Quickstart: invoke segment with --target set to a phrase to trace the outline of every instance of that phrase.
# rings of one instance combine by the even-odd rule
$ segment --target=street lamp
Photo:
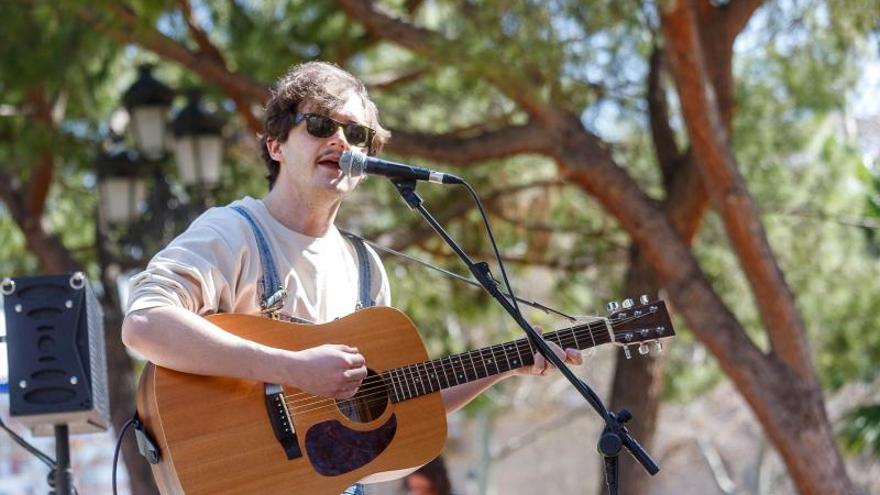
[[[137,79],[123,96],[137,152],[124,149],[122,136],[111,132],[112,142],[95,160],[100,198],[99,237],[106,238],[114,249],[107,251],[105,258],[121,263],[136,264],[179,231],[205,208],[207,190],[219,182],[222,159],[222,119],[205,111],[201,104],[199,90],[189,90],[187,103],[169,123],[167,118],[175,92],[152,76],[152,65],[141,65]],[[177,197],[174,192],[182,193],[182,189],[173,187],[173,180],[166,174],[169,156],[166,150],[173,150],[180,182],[191,190],[190,197]],[[165,137],[174,137],[169,144]]]
[[[138,67],[139,75],[133,85],[123,94],[123,103],[131,117],[131,126],[138,149],[147,159],[156,160],[162,158],[166,149],[166,117],[174,97],[175,92],[152,76],[153,65],[145,64]]]
[[[174,137],[173,149],[181,180],[185,185],[207,188],[215,185],[219,182],[222,158],[222,128],[225,122],[217,116],[206,112],[201,105],[201,91],[197,89],[190,89],[187,94],[187,104],[170,123],[171,130]]]
[[[146,181],[144,175],[150,164],[141,159],[133,152],[124,148],[118,143],[114,143],[111,148],[103,151],[98,155],[95,161],[101,214],[108,224],[129,224],[139,217],[142,212],[146,197]]]

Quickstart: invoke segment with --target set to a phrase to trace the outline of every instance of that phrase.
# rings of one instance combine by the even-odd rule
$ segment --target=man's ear
[[[266,139],[266,144],[271,158],[276,161],[281,162],[283,157],[282,143],[270,137]]]

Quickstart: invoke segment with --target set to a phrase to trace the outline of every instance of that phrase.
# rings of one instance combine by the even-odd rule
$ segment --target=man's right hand
[[[364,356],[359,353],[357,348],[338,344],[325,344],[316,347],[296,352],[294,362],[288,369],[289,383],[310,394],[340,399],[346,399],[354,396],[363,379],[368,375]]]

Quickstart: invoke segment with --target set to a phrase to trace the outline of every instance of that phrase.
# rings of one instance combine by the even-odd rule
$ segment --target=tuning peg
[[[627,360],[631,359],[631,354],[628,345],[624,345],[623,348],[625,357]]]
[[[648,354],[650,350],[648,346],[648,345],[643,342],[639,344],[638,350],[639,354],[644,355]]]
[[[655,349],[657,353],[661,353],[663,349],[663,346],[661,341],[660,340],[656,340],[655,343]]]
[[[632,299],[630,298],[628,298],[624,300],[622,304],[622,307],[626,309],[631,308],[634,304]]]
[[[607,303],[606,307],[609,312],[613,312],[618,310],[619,308],[619,303],[616,301],[612,301]]]
[[[649,298],[647,294],[642,294],[639,299],[640,304],[643,305],[647,305],[649,302]]]

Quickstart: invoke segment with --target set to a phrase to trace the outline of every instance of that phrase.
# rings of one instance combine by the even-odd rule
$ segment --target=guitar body
[[[386,390],[368,395],[375,409],[363,418],[345,414],[336,401],[303,393],[294,387],[282,386],[300,455],[292,456],[282,445],[271,423],[265,383],[244,380],[187,374],[148,364],[142,375],[137,394],[137,406],[140,417],[160,451],[160,462],[152,467],[161,494],[205,495],[274,493],[297,494],[337,494],[356,482],[376,482],[400,477],[439,455],[446,441],[446,415],[439,393],[431,393],[401,402],[392,402]],[[212,315],[207,319],[230,333],[264,345],[291,350],[301,350],[325,344],[345,344],[356,347],[365,356],[368,369],[376,373],[429,359],[423,343],[412,321],[400,311],[386,307],[368,308],[327,324],[308,325],[237,314]]]

